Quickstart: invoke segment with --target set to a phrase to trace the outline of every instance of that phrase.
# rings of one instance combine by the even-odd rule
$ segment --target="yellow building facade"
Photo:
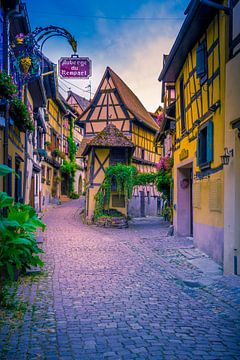
[[[45,140],[45,150],[47,151],[47,155],[41,163],[41,179],[42,185],[41,189],[42,207],[44,207],[51,203],[58,203],[61,195],[68,196],[68,189],[67,187],[68,179],[62,179],[60,168],[63,158],[68,156],[68,143],[67,138],[69,135],[69,124],[67,116],[66,118],[67,112],[61,99],[54,99],[49,98],[47,102],[47,107],[46,111],[47,117]]]
[[[176,126],[174,146],[174,166],[173,170],[174,188],[173,202],[174,214],[174,225],[176,233],[183,236],[193,236],[195,244],[219,263],[223,263],[224,221],[224,171],[220,156],[224,153],[224,138],[225,124],[224,120],[225,106],[225,68],[227,43],[226,34],[227,16],[222,12],[205,4],[191,2],[187,10],[187,16],[160,75],[160,80],[164,82],[174,82],[176,94]]]

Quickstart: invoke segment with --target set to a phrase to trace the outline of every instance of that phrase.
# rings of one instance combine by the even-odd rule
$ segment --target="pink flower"
[[[158,164],[156,166],[158,171],[159,170],[169,170],[171,167],[171,158],[168,156],[164,156],[166,157],[161,157],[161,158]]]

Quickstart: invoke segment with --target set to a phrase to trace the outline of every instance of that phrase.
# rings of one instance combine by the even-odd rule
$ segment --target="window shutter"
[[[206,54],[205,41],[198,46],[198,47],[196,51],[196,73],[198,78],[203,76],[206,72]]]
[[[209,163],[213,161],[213,122],[211,121],[209,121],[207,128],[207,162]]]
[[[197,139],[197,165],[198,167],[201,163],[201,158],[200,160],[201,152],[201,137],[199,132]]]
[[[22,197],[22,171],[20,170],[18,170],[18,177],[19,175],[18,184],[18,192],[17,197],[18,195],[18,202]]]

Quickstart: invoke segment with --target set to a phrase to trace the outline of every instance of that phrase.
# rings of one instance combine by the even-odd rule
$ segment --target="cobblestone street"
[[[216,275],[205,275],[196,265],[195,259],[209,260],[206,256],[193,248],[192,240],[167,237],[167,225],[159,219],[142,219],[131,222],[129,229],[115,230],[83,225],[80,219],[79,200],[75,200],[47,211],[43,218],[48,227],[43,237],[45,273],[19,287],[19,296],[23,296],[28,302],[28,307],[23,319],[13,324],[9,322],[2,325],[0,331],[0,359],[28,359],[124,359],[128,360],[135,359],[197,359],[240,359],[240,277]]]

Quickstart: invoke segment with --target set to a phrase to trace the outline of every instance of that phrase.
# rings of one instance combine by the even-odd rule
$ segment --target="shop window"
[[[203,125],[200,129],[198,136],[197,151],[197,165],[202,168],[209,167],[211,162],[213,161],[213,121],[209,121]]]
[[[201,79],[200,80],[200,84],[203,84],[207,79],[207,52],[206,41],[203,41],[198,47],[196,51],[196,72],[197,78]]]

